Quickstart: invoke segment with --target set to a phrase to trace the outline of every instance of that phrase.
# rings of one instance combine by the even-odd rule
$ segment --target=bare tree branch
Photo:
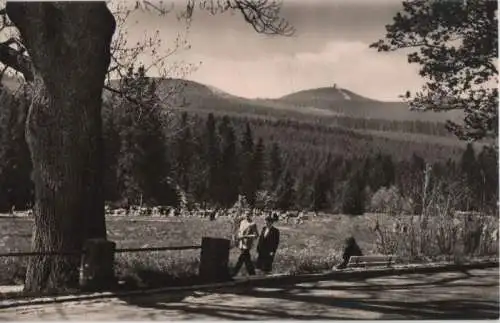
[[[271,35],[277,35],[290,36],[294,34],[295,30],[289,23],[289,22],[279,15],[282,5],[281,1],[276,1],[260,0],[256,1],[248,0],[234,0],[234,4],[230,7],[233,9],[238,9],[241,13],[247,23],[251,24],[256,32]],[[228,1],[227,4],[229,5],[232,3]]]
[[[147,0],[143,0],[139,1],[136,1],[135,9],[143,8],[141,9],[146,10],[152,9],[156,11],[158,13],[162,15],[166,15],[173,11],[174,7],[174,6],[173,2],[171,5],[168,9],[160,4],[157,3],[155,4]]]
[[[27,82],[33,81],[33,73],[31,61],[27,55],[23,55],[24,49],[17,50],[9,46],[10,44],[14,43],[14,39],[10,39],[5,42],[0,43],[0,60],[4,65],[17,71],[23,74],[23,75]]]
[[[134,104],[141,106],[141,102],[125,94],[121,91],[112,87],[110,83],[112,78],[116,78],[120,79],[125,75],[127,70],[137,64],[141,64],[140,57],[146,55],[153,60],[145,66],[147,70],[157,69],[160,76],[165,78],[165,61],[180,49],[190,48],[183,36],[179,35],[176,40],[174,45],[166,50],[158,50],[161,46],[161,38],[159,32],[157,31],[151,35],[145,34],[144,39],[132,44],[128,44],[127,21],[135,9],[129,6],[120,4],[116,6],[112,2],[108,3],[113,7],[112,12],[117,23],[117,29],[111,47],[111,62],[109,66],[104,89],[119,95]],[[6,13],[5,7],[0,10],[0,31],[5,35],[6,32],[12,32],[13,36],[4,42],[0,42],[0,60],[3,70],[0,75],[0,80],[6,70],[11,69],[21,74],[24,78],[26,82],[32,82],[34,78],[31,60],[18,36],[17,31]],[[165,8],[147,1],[142,1],[143,9],[154,10],[163,15],[169,14],[173,7]],[[186,30],[190,30],[188,25]],[[9,30],[3,30],[9,28]]]
[[[117,94],[138,105],[142,105],[142,103],[134,98],[131,97],[124,93],[124,92],[107,85],[104,85],[104,89],[116,94]]]
[[[292,36],[295,32],[294,27],[285,19],[280,16],[280,12],[282,7],[282,1],[272,0],[187,0],[185,10],[180,16],[189,21],[193,15],[196,3],[198,3],[198,9],[209,12],[213,15],[219,14],[228,11],[239,11],[242,15],[246,22],[250,24],[256,32],[269,35],[273,35]],[[173,7],[170,11],[163,8],[151,5],[149,1],[143,0],[144,5],[140,6],[147,10],[152,9],[161,14],[172,11]]]

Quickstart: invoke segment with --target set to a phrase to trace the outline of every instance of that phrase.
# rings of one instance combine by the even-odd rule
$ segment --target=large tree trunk
[[[18,29],[31,58],[35,75],[33,98],[26,125],[26,135],[33,163],[33,178],[35,186],[34,228],[32,246],[33,251],[80,251],[85,240],[89,238],[105,238],[106,234],[102,188],[102,169],[103,163],[101,113],[103,83],[110,59],[110,43],[115,27],[115,21],[104,2],[8,2],[6,9],[9,16]],[[26,291],[59,290],[74,286],[77,282],[79,257],[51,257],[46,256],[30,258],[25,285]]]

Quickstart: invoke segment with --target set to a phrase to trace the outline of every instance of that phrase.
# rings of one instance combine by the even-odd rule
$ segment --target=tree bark
[[[106,238],[102,183],[102,173],[103,163],[101,114],[102,92],[105,76],[110,60],[110,42],[115,29],[115,21],[104,2],[8,2],[6,9],[9,17],[19,30],[32,61],[34,75],[33,98],[26,123],[26,137],[30,150],[33,163],[33,179],[35,187],[34,227],[32,245],[33,251],[81,251],[84,241],[90,238]],[[74,287],[78,282],[79,256],[43,256],[30,258],[25,284],[25,291],[59,290]]]

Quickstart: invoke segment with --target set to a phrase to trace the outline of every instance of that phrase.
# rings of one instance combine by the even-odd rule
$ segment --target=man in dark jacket
[[[272,270],[272,265],[274,260],[275,254],[279,244],[280,234],[279,230],[272,225],[277,219],[268,215],[265,220],[267,225],[262,229],[258,242],[257,247],[258,256],[257,260],[256,267],[266,274],[269,274]]]

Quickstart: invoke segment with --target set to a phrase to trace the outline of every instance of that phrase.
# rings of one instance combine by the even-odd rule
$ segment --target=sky
[[[393,101],[408,90],[414,91],[421,86],[422,80],[418,75],[418,66],[408,64],[405,53],[379,53],[374,49],[369,48],[369,44],[383,37],[385,33],[385,25],[391,23],[393,15],[402,8],[401,1],[397,0],[283,0],[281,15],[297,29],[293,37],[271,36],[256,33],[250,25],[245,22],[239,12],[212,15],[195,7],[193,18],[188,32],[184,21],[179,21],[173,13],[163,16],[151,11],[136,11],[126,23],[129,41],[134,42],[157,30],[162,40],[160,52],[170,48],[179,35],[188,42],[191,48],[178,51],[166,61],[170,65],[194,64],[196,69],[187,74],[172,73],[172,77],[183,76],[188,79],[210,85],[232,94],[249,98],[276,98],[299,90],[336,85],[370,98],[386,101]],[[163,2],[168,6],[173,3],[174,11],[185,7],[185,1]]]

